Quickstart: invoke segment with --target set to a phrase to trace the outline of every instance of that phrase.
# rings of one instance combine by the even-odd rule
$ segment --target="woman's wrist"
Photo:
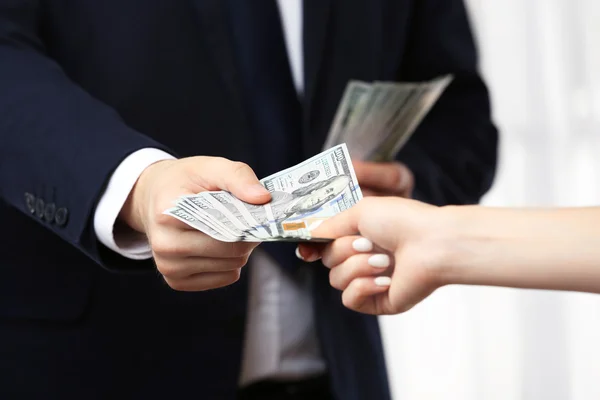
[[[502,237],[496,234],[494,223],[490,210],[479,206],[446,206],[440,208],[442,224],[441,223],[443,249],[439,258],[437,269],[440,281],[445,285],[454,284],[485,284],[486,269],[494,265],[501,247]]]

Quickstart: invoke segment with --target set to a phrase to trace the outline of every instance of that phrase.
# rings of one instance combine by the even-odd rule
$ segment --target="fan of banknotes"
[[[446,75],[427,82],[412,83],[382,82],[377,81],[372,83],[357,81],[350,81],[345,91],[323,148],[329,148],[340,143],[346,143],[350,154],[353,159],[376,161],[386,161],[393,160],[402,147],[407,141],[453,79],[452,75]]]
[[[393,159],[452,80],[452,76],[444,76],[428,82],[417,83],[367,82],[351,81],[346,88],[322,152],[306,161],[262,179],[261,183],[268,189],[273,199],[265,205],[253,205],[242,201],[225,191],[202,192],[198,194],[184,196],[176,200],[175,207],[163,212],[218,240],[228,242],[244,241],[253,242],[282,241],[330,241],[330,239],[312,237],[311,232],[325,220],[353,206],[363,197],[350,158],[375,161],[385,161]]]
[[[339,144],[297,165],[262,179],[261,183],[268,189],[273,199],[265,205],[255,205],[243,202],[226,191],[202,192],[198,194],[183,196],[176,201],[176,206],[164,212],[172,216],[218,240],[230,242],[241,241],[259,242],[272,241],[329,241],[329,239],[311,238],[311,231],[325,220],[353,206],[363,197],[345,144]]]

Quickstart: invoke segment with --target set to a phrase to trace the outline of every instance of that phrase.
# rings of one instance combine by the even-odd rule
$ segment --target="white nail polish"
[[[295,254],[299,259],[304,261],[304,259],[301,254],[299,248],[300,247],[296,247]]]
[[[368,258],[368,264],[374,267],[379,268],[385,268],[389,267],[390,263],[390,259],[388,255],[384,254],[376,254]]]
[[[377,286],[386,287],[390,286],[391,284],[391,278],[386,276],[375,277],[374,281]]]
[[[353,249],[359,252],[368,252],[372,250],[373,248],[373,243],[369,240],[365,238],[360,238],[355,240],[352,244]]]

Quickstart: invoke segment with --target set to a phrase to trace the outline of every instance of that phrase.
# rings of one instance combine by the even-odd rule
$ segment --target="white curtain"
[[[484,199],[484,204],[498,206],[567,206],[600,205],[600,0],[467,0],[480,49],[482,71],[491,89],[495,120],[501,132],[500,164],[495,186]],[[424,302],[404,315],[381,318],[394,398],[401,400],[419,399],[502,400],[593,400],[600,399],[600,295],[454,286],[441,289]]]

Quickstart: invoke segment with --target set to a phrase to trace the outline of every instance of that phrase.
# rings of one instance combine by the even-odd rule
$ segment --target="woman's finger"
[[[390,267],[394,265],[392,258],[386,254],[358,254],[352,256],[339,265],[332,268],[329,275],[331,286],[339,290],[345,290],[354,279],[365,277],[376,277],[384,274],[389,275]]]
[[[365,277],[354,279],[342,293],[342,301],[344,306],[355,311],[368,314],[382,314],[382,309],[381,304],[386,301],[385,297],[387,296],[385,292],[388,291],[391,284],[391,278],[383,275],[378,277]]]
[[[338,239],[326,246],[321,255],[323,264],[330,268],[340,264],[353,255],[360,253],[369,252],[374,248],[372,242],[365,238],[358,236],[347,236]]]

